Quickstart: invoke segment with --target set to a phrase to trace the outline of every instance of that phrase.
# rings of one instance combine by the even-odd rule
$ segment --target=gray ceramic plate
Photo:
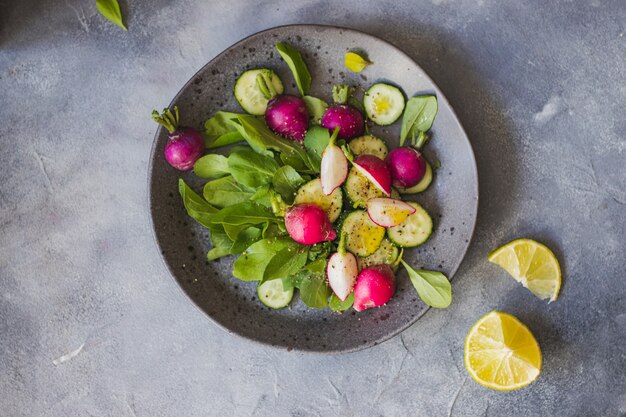
[[[342,83],[367,87],[377,80],[387,80],[399,85],[410,96],[427,93],[438,95],[439,112],[432,129],[433,137],[424,152],[431,161],[440,160],[441,165],[430,188],[415,198],[431,213],[435,224],[434,233],[426,243],[418,248],[406,251],[405,259],[414,266],[441,270],[452,278],[466,252],[476,221],[478,196],[477,173],[473,152],[465,132],[443,94],[418,65],[400,50],[379,38],[349,29],[312,25],[294,25],[270,29],[251,36],[230,47],[202,68],[182,89],[170,104],[179,106],[183,125],[201,128],[205,119],[218,110],[241,111],[232,93],[237,76],[247,68],[266,67],[276,70],[287,87],[287,92],[296,92],[292,76],[274,48],[276,42],[287,41],[299,49],[305,58],[313,78],[311,94],[331,101],[331,85]],[[150,207],[156,239],[166,264],[183,290],[201,310],[227,331],[270,345],[303,351],[336,352],[353,351],[373,346],[397,334],[415,322],[427,309],[417,295],[404,271],[398,273],[398,292],[386,306],[357,313],[352,310],[340,315],[328,310],[309,309],[295,296],[290,308],[272,310],[263,306],[255,297],[256,283],[239,281],[231,276],[232,256],[209,264],[205,256],[210,247],[208,232],[187,216],[177,191],[177,181],[180,176],[200,193],[202,182],[191,173],[181,173],[168,166],[163,157],[163,148],[167,138],[166,131],[161,128],[156,134],[149,171]],[[350,73],[343,65],[344,53],[352,49],[365,50],[373,64],[360,74]],[[396,146],[400,127],[398,122],[387,128],[373,127],[373,133],[387,140],[392,147]]]

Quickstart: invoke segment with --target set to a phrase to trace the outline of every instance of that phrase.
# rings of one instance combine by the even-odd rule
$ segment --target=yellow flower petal
[[[345,55],[345,59],[344,64],[350,71],[355,72],[360,72],[366,67],[373,62],[368,61],[356,53],[352,52],[347,52]]]

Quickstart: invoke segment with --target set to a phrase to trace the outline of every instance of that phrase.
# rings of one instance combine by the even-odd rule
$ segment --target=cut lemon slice
[[[523,387],[534,381],[540,373],[542,360],[540,348],[531,331],[515,317],[507,313],[492,311],[480,319],[471,329],[465,341],[464,354],[465,367],[472,378],[478,383],[486,387],[501,391],[515,390]]]
[[[558,261],[551,250],[538,242],[528,239],[517,239],[503,246],[491,253],[488,258],[490,262],[498,265],[504,269],[517,281],[527,288],[536,296],[542,299],[547,299],[551,302],[557,299],[561,285],[561,273]]]

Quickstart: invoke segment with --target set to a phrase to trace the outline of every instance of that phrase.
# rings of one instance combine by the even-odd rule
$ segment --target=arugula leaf
[[[231,175],[222,178],[207,182],[204,187],[203,192],[204,199],[211,204],[217,207],[225,207],[229,205],[241,203],[249,201],[254,194],[255,193],[248,188],[239,184]]]
[[[224,229],[223,225],[218,224],[214,224],[209,228],[210,232],[210,237],[213,247],[207,254],[207,259],[211,261],[230,254],[230,250],[233,243],[226,233]]]
[[[306,264],[308,256],[308,249],[297,244],[292,246],[288,246],[276,253],[267,265],[264,272],[263,281],[265,281],[287,277],[301,270],[302,267]]]
[[[346,299],[345,301],[341,301],[333,292],[329,301],[329,305],[330,309],[336,312],[342,312],[348,310],[353,305],[354,301],[354,292],[352,292]]]
[[[227,158],[225,156],[217,154],[208,154],[198,159],[195,163],[193,169],[196,175],[201,178],[218,178],[229,175]]]
[[[328,299],[332,292],[327,283],[325,275],[323,272],[314,272],[309,269],[304,269],[293,276],[295,285],[299,290],[302,301],[308,306],[312,308],[325,308],[328,304]],[[283,283],[285,287],[285,282],[283,279]]]
[[[309,249],[309,260],[313,261],[318,260],[321,262],[323,261],[325,266],[326,259],[329,257],[331,250],[331,242],[325,242],[312,245]]]
[[[285,231],[281,229],[280,224],[272,223],[269,222],[265,224],[263,228],[262,237],[265,238],[277,237],[284,234],[286,232]]]
[[[436,96],[417,96],[409,99],[406,104],[402,121],[400,140],[400,145],[402,147],[407,137],[411,137],[414,141],[421,132],[426,132],[431,128],[438,110],[437,100]]]
[[[182,197],[183,203],[188,215],[204,226],[210,228],[214,214],[218,212],[218,209],[214,207],[204,200],[197,194],[181,179],[179,179],[179,193]]]
[[[249,224],[241,224],[237,225],[227,224],[220,224],[218,225],[222,226],[226,234],[229,238],[230,240],[234,242],[242,231],[250,226]]]
[[[125,26],[123,22],[119,5],[117,0],[96,0],[96,6],[98,11],[108,20],[115,24],[121,28],[125,31],[127,31],[127,27]]]
[[[301,172],[312,173],[318,172],[319,170],[309,157],[305,150],[298,144],[283,138],[277,135],[268,128],[263,121],[252,116],[248,115],[238,115],[236,124],[237,128],[254,151],[261,154],[272,156],[270,150],[281,152],[281,159]]]
[[[315,162],[318,169],[321,163],[322,154],[330,141],[330,134],[328,129],[318,126],[311,126],[307,132],[304,139],[304,147]]]
[[[277,43],[276,47],[281,56],[289,67],[294,77],[301,95],[304,96],[308,93],[311,83],[311,76],[307,67],[299,51],[290,45],[285,43]]]
[[[232,225],[253,225],[262,224],[269,221],[275,222],[280,220],[272,213],[271,209],[268,208],[253,202],[245,202],[228,206],[215,213],[212,218],[212,222],[217,224]]]
[[[306,105],[309,114],[312,121],[319,123],[324,113],[328,107],[328,104],[323,100],[313,96],[307,95],[302,97]]]
[[[205,129],[204,131],[205,147],[210,148],[215,148],[232,144],[244,141],[244,138],[238,130],[235,121],[238,114],[230,112],[218,111],[215,115],[206,121],[204,125]]]
[[[249,227],[239,232],[230,249],[230,254],[240,254],[245,250],[251,245],[261,239],[262,232],[260,228],[254,227]]]
[[[286,165],[279,168],[275,173],[273,177],[272,182],[275,191],[281,195],[287,204],[293,203],[297,191],[301,184],[305,181],[292,166]]]
[[[296,244],[289,238],[270,238],[260,240],[249,246],[239,257],[234,263],[232,272],[233,276],[245,281],[260,281],[263,279],[265,270],[272,258],[276,253],[289,246]]]
[[[410,279],[418,294],[424,303],[432,307],[439,308],[446,308],[451,304],[452,298],[452,291],[450,282],[444,274],[438,271],[418,270],[414,269],[404,261],[400,261],[407,271]]]
[[[230,154],[228,158],[228,164],[231,175],[241,184],[249,187],[256,188],[262,186],[271,182],[275,173],[279,167],[278,163],[271,157],[257,153],[250,149],[238,149]]]

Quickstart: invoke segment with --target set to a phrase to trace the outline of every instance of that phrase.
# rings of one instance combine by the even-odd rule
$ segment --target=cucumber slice
[[[331,222],[333,222],[340,216],[343,202],[343,196],[341,188],[337,188],[328,196],[323,193],[321,185],[321,180],[318,178],[305,184],[298,189],[294,202],[295,204],[310,203],[315,204],[322,208],[327,214]]]
[[[349,200],[353,206],[365,207],[365,202],[371,198],[382,197],[384,196],[383,192],[378,189],[375,185],[353,167],[349,172],[348,176],[344,184],[344,188]]]
[[[366,212],[361,210],[357,210],[348,214],[343,222],[341,232],[346,234],[346,249],[356,255],[362,257],[366,257],[374,253],[380,247],[385,235],[385,228],[384,228],[373,223]]]
[[[397,87],[383,83],[378,83],[371,86],[364,96],[363,102],[367,116],[375,123],[382,126],[391,124],[397,120],[401,115],[405,106],[405,101],[404,94]]]
[[[428,213],[418,203],[412,202],[406,202],[417,210],[411,215],[401,224],[387,229],[387,234],[389,239],[398,246],[408,248],[418,246],[425,242],[431,234],[433,229],[433,225],[432,220]]]
[[[417,184],[412,187],[408,188],[400,188],[398,189],[401,194],[412,194],[419,193],[425,191],[429,187],[432,182],[433,178],[433,171],[431,165],[426,161],[426,171],[421,181]]]
[[[399,251],[398,247],[394,245],[391,241],[387,239],[383,239],[381,243],[379,248],[372,254],[364,258],[357,258],[357,262],[359,271],[365,268],[376,265],[385,264],[389,265],[393,265],[397,259],[399,255]]]
[[[283,284],[281,279],[272,279],[257,286],[257,294],[260,301],[267,306],[274,309],[278,309],[286,307],[290,302],[293,296],[294,291],[293,287],[288,290],[283,290]]]
[[[384,160],[388,153],[388,149],[387,146],[383,140],[372,135],[366,135],[353,139],[349,143],[349,147],[355,157],[362,154],[368,154],[376,156]]]
[[[283,90],[283,85],[278,75],[271,70],[267,69],[254,69],[246,71],[240,75],[235,84],[234,89],[234,96],[244,110],[248,113],[254,115],[264,115],[269,100],[264,96],[257,83],[257,76],[263,72],[266,71],[277,94],[282,94]]]

